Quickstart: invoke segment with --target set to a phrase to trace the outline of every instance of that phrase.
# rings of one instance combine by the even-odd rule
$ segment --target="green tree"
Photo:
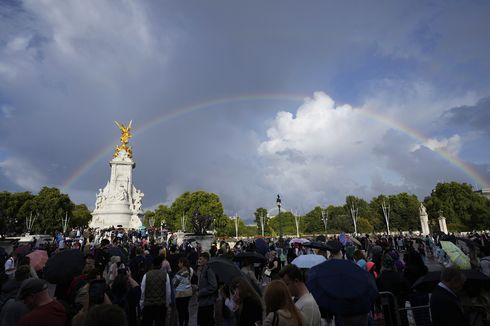
[[[146,227],[154,226],[152,227],[159,227],[164,224],[167,228],[174,230],[182,229],[182,224],[181,220],[176,220],[172,218],[171,209],[165,205],[161,204],[153,211],[146,211],[144,216],[143,223]],[[191,225],[187,225],[188,228]]]
[[[171,214],[174,220],[177,220],[183,214],[188,217],[190,217],[193,230],[195,234],[205,234],[215,219],[223,215],[223,207],[220,201],[219,196],[213,193],[209,193],[204,191],[198,191],[196,192],[186,192],[177,198],[171,205]]]
[[[372,233],[374,230],[374,228],[368,220],[367,218],[361,217],[358,222],[358,232],[363,233]]]
[[[4,191],[5,192],[0,192],[0,217],[3,223],[5,233],[22,233],[25,229],[25,219],[21,218],[19,214],[20,209],[24,204],[27,201],[34,198],[34,195],[29,192],[22,192],[12,193]]]
[[[369,216],[371,215],[369,204],[363,199],[355,196],[350,195],[346,197],[346,203],[344,206],[345,210],[351,218],[351,219],[355,233],[354,223],[354,219],[353,214],[357,216],[357,223],[361,217],[369,220]],[[360,232],[359,228],[356,232]]]
[[[446,217],[448,226],[452,231],[480,229],[484,229],[490,227],[490,221],[487,216],[490,216],[490,201],[484,197],[474,192],[471,185],[464,183],[451,182],[449,183],[438,183],[436,187],[428,197],[424,201],[430,219],[434,221],[439,217],[440,212]]]
[[[263,219],[264,227],[264,235],[266,234],[270,234],[269,228],[268,225],[269,220],[267,208],[257,208],[254,214],[255,218],[255,222],[257,226],[257,230],[258,230],[257,234],[261,234],[262,232],[261,218]]]
[[[73,227],[87,227],[92,217],[90,210],[89,210],[85,204],[81,204],[79,205],[75,205],[72,212],[72,217],[69,222],[69,225]]]
[[[322,233],[323,234],[325,232],[323,219],[322,217],[322,213],[323,209],[321,207],[317,206],[312,210],[305,215],[304,218],[304,232],[308,234],[318,233]]]
[[[67,194],[61,193],[59,189],[55,188],[43,187],[37,195],[33,198],[26,201],[19,210],[18,217],[25,221],[26,218],[31,216],[31,212],[36,219],[33,226],[33,232],[40,233],[53,233],[54,231],[62,229],[62,217],[64,219],[66,212],[71,219],[72,215],[72,212],[75,206],[72,202]]]
[[[225,214],[214,219],[214,226],[216,233],[216,235],[220,237],[225,236],[229,236],[234,233],[234,231],[230,233],[229,229],[230,225],[234,225],[234,221],[229,217]]]

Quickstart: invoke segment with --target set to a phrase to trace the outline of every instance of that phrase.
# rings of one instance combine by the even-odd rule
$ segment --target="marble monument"
[[[422,235],[426,235],[430,234],[430,232],[428,222],[428,214],[427,214],[425,206],[421,203],[419,208],[419,212],[421,227],[422,231],[421,232]]]
[[[122,124],[115,122],[121,131],[120,143],[116,148],[113,159],[109,162],[111,169],[110,179],[104,188],[99,190],[96,196],[95,208],[92,214],[92,219],[89,226],[93,228],[107,228],[112,226],[116,227],[120,226],[126,229],[133,228],[139,228],[142,224],[142,219],[144,215],[142,208],[142,201],[144,194],[133,185],[133,171],[135,164],[132,158],[132,149],[129,145],[129,140],[132,136],[130,132],[132,121],[130,121],[127,127]]]

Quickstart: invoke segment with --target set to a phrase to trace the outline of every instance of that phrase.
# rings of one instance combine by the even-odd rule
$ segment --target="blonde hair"
[[[279,280],[273,280],[266,288],[263,296],[266,310],[266,315],[270,313],[270,312],[274,312],[280,309],[287,311],[291,314],[292,319],[296,320],[298,326],[302,326],[302,318],[299,311],[294,304],[291,298],[291,294],[287,286],[283,281]]]

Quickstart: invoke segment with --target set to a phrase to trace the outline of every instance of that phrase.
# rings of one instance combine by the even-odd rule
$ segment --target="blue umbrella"
[[[255,240],[255,247],[256,251],[264,255],[269,251],[269,247],[264,239],[260,238],[259,238]]]
[[[351,261],[334,259],[319,264],[310,269],[308,276],[307,286],[319,306],[334,314],[343,315],[357,315],[366,313],[370,311],[378,295],[378,291],[373,277],[366,271],[361,268]]]

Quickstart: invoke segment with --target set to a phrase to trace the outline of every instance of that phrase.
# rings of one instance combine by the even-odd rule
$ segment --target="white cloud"
[[[6,177],[19,186],[27,190],[34,191],[39,190],[41,186],[46,185],[46,179],[43,174],[39,171],[31,164],[21,159],[17,158],[9,158],[5,160],[0,162],[0,170]]]
[[[453,156],[457,157],[461,149],[462,145],[461,137],[457,134],[447,138],[432,138],[428,139],[425,145],[432,150],[436,150],[441,149]]]
[[[373,146],[378,143],[388,128],[369,119],[362,113],[362,109],[354,108],[349,105],[337,106],[329,96],[322,92],[316,92],[313,97],[306,99],[304,104],[298,109],[295,115],[288,112],[279,112],[271,127],[267,132],[268,139],[261,143],[258,149],[259,154],[268,162],[268,168],[265,177],[270,186],[274,186],[281,191],[286,191],[294,197],[302,198],[310,204],[326,203],[327,200],[342,201],[345,195],[363,187],[369,180],[367,171],[375,171],[377,166],[382,163],[373,154]]]

